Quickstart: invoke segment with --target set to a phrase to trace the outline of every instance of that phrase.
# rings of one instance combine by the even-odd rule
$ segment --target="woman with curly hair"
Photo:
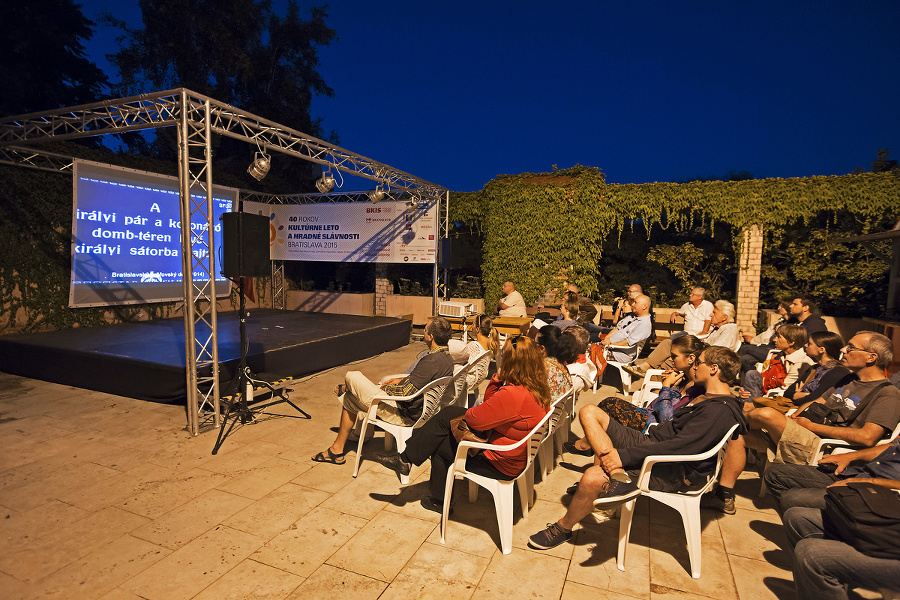
[[[403,474],[409,474],[412,464],[420,465],[431,458],[430,495],[421,500],[422,506],[436,512],[441,512],[447,472],[455,457],[458,444],[451,431],[451,420],[464,415],[467,426],[487,439],[487,443],[501,445],[512,444],[524,438],[544,417],[552,404],[542,348],[527,337],[519,335],[508,339],[503,349],[499,370],[490,380],[482,404],[468,409],[456,406],[447,406],[412,434],[403,453],[379,453],[378,460]],[[527,448],[523,445],[512,451],[484,451],[468,458],[466,466],[469,471],[501,480],[513,480],[525,469]]]

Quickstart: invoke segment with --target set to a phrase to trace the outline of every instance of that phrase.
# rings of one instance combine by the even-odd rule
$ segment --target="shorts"
[[[786,418],[785,428],[779,441],[776,445],[768,436],[762,436],[767,446],[767,456],[769,461],[774,463],[807,465],[811,464],[820,442],[821,438],[806,428],[799,425],[791,418]]]
[[[649,489],[666,492],[684,492],[698,486],[692,486],[685,478],[685,470],[682,464],[675,463],[656,464],[652,469],[649,484]],[[636,430],[624,426],[611,418],[606,432],[612,442],[614,448],[618,450],[642,446],[654,443],[648,436]],[[635,480],[640,473],[640,469],[627,471],[630,477]]]

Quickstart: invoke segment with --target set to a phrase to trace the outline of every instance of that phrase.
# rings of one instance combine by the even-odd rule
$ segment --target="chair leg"
[[[700,577],[701,569],[701,532],[702,526],[700,517],[699,502],[699,497],[696,498],[686,499],[683,505],[678,509],[681,513],[685,531],[692,577],[696,579]]]
[[[617,568],[621,571],[625,571],[625,565],[626,551],[629,539],[636,499],[632,499],[620,507],[620,521],[617,556]]]
[[[365,435],[360,435],[357,445],[357,451],[356,453],[354,470],[352,475],[355,479],[357,477],[361,460],[363,444],[365,439]],[[369,421],[368,418],[368,412],[362,418],[362,422],[359,431],[363,434],[367,429]],[[358,412],[357,417],[357,423],[361,420]]]
[[[452,498],[453,484],[455,480],[455,472],[451,465],[451,467],[448,471],[445,483],[445,490],[442,511],[440,534],[440,540],[441,544],[445,544],[446,534],[450,505]]]
[[[512,546],[513,495],[512,485],[501,485],[494,495],[494,502],[497,515],[501,545],[501,550],[503,554],[510,554]]]

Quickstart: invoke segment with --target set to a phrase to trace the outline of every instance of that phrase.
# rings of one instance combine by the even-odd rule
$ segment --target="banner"
[[[243,212],[266,215],[270,222],[270,255],[272,260],[291,260],[340,262],[435,263],[438,243],[437,214],[437,201],[420,202],[417,208],[408,211],[407,203],[402,201],[383,201],[377,204],[366,202],[275,205],[244,201]]]

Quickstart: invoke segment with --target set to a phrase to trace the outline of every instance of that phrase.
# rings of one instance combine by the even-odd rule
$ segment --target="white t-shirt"
[[[517,290],[515,290],[501,300],[502,303],[508,306],[508,308],[499,310],[499,316],[518,317],[526,317],[526,306],[523,298]]]
[[[714,307],[712,303],[704,299],[696,309],[690,302],[684,304],[678,311],[685,314],[684,332],[694,335],[698,335],[703,330],[705,322],[711,320],[712,314]]]

